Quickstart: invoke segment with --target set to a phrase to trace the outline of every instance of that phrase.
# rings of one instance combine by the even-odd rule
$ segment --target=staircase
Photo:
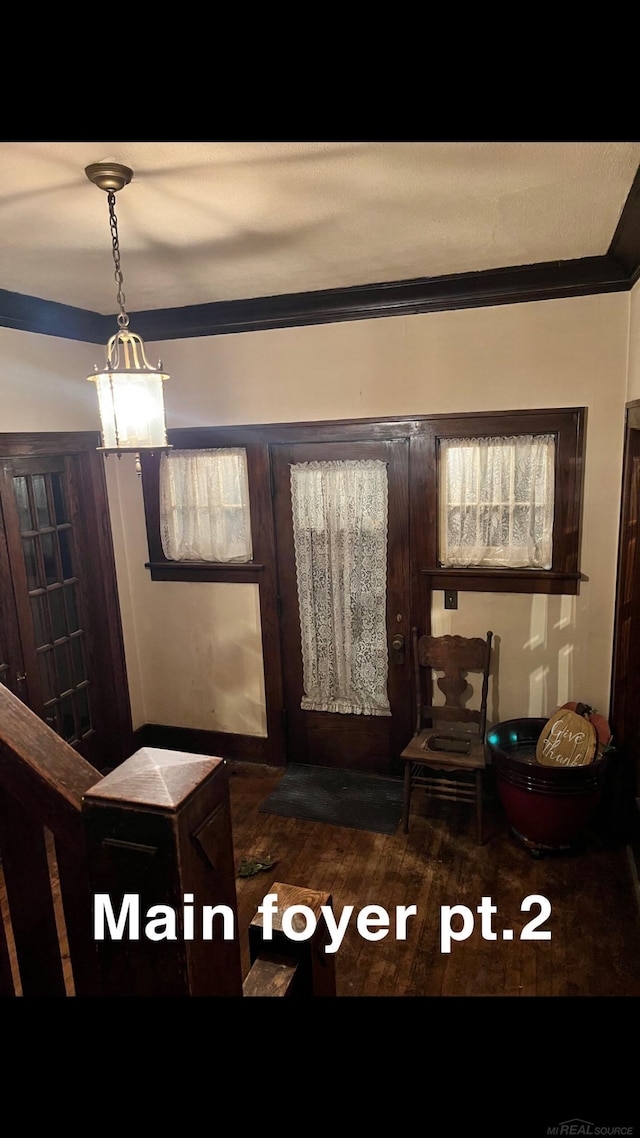
[[[7,902],[0,926],[0,995],[108,997],[283,997],[336,996],[333,957],[323,951],[329,939],[321,909],[331,906],[331,895],[282,883],[272,884],[264,893],[277,895],[267,941],[260,906],[248,930],[238,930],[234,859],[227,766],[221,758],[144,747],[104,777],[0,683],[0,852]],[[313,934],[303,940],[284,934],[281,917],[295,905],[313,914]],[[241,974],[241,936],[249,936],[251,968],[246,977]],[[285,926],[295,929],[297,914]]]

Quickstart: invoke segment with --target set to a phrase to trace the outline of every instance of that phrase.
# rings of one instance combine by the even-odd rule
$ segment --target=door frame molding
[[[618,556],[613,635],[613,644],[610,701],[610,720],[618,741],[625,747],[625,715],[624,678],[628,661],[628,651],[622,637],[622,624],[625,605],[630,595],[635,561],[640,555],[637,530],[640,511],[640,487],[632,499],[633,483],[633,467],[632,442],[638,443],[640,439],[640,399],[626,403],[620,509]],[[640,770],[636,787],[636,795],[640,795]],[[640,609],[640,593],[637,601]]]
[[[143,490],[150,560],[147,564],[152,580],[206,580],[258,584],[259,594],[267,736],[256,738],[251,760],[275,766],[286,766],[286,736],[284,698],[284,661],[281,649],[277,569],[273,469],[270,449],[275,445],[292,445],[316,442],[365,442],[412,438],[420,432],[422,419],[401,417],[395,418],[366,419],[208,427],[171,428],[168,432],[169,441],[176,450],[241,446],[247,450],[254,563],[247,565],[176,564],[162,561],[159,519],[157,504],[160,455],[156,453],[141,454]],[[410,538],[415,556],[409,558],[411,616],[408,625],[415,623],[426,632],[430,632],[431,586],[422,573],[426,560],[427,529],[418,518],[410,489]],[[235,736],[229,735],[222,750],[219,746],[215,753],[226,752],[225,757],[243,759],[245,751],[245,736],[238,737],[239,747],[235,746]],[[217,733],[207,733],[217,742]]]
[[[412,729],[413,717],[411,645],[412,614],[410,577],[411,563],[409,512],[409,439],[407,433],[390,439],[371,438],[323,440],[312,438],[302,442],[274,443],[270,446],[276,540],[276,574],[279,596],[281,656],[283,660],[295,655],[296,659],[287,676],[283,675],[283,706],[289,709],[285,743],[288,760],[340,767],[333,759],[298,759],[294,757],[308,739],[304,720],[313,719],[313,713],[301,712],[298,703],[303,687],[303,667],[300,640],[300,618],[297,600],[287,605],[288,599],[297,593],[295,546],[291,523],[291,498],[288,466],[290,462],[306,462],[310,446],[318,462],[330,462],[336,458],[350,458],[359,446],[366,448],[366,457],[380,458],[384,454],[389,476],[388,584],[385,607],[385,619],[388,642],[393,636],[395,616],[400,600],[393,606],[394,597],[401,593],[403,614],[402,632],[405,638],[404,657],[400,665],[390,662],[388,689],[394,713],[392,719],[376,719],[371,716],[348,716],[346,732],[357,753],[358,724],[363,725],[370,735],[373,724],[377,723],[382,731],[388,728],[390,746],[397,756],[388,769],[381,769],[381,757],[370,755],[370,773],[396,775],[401,773],[399,755]],[[316,719],[310,735],[327,737]],[[352,757],[352,762],[344,765],[354,770],[364,769]],[[403,701],[406,696],[409,701],[404,715]],[[395,524],[391,524],[392,510],[395,510]]]
[[[636,879],[640,881],[640,754],[633,752],[629,739],[632,723],[625,680],[630,657],[629,635],[625,636],[623,628],[626,605],[635,603],[637,624],[640,624],[640,590],[635,583],[637,569],[640,560],[640,399],[628,402],[625,407],[625,423],[621,488],[618,557],[614,617],[609,719],[615,742],[620,752],[621,761],[613,803],[614,816],[612,824],[616,832],[620,831],[629,843],[629,852],[635,869]]]
[[[21,433],[0,433],[0,459],[33,458],[48,456],[74,457],[78,460],[79,490],[87,544],[94,553],[94,560],[101,572],[89,572],[86,584],[91,600],[92,610],[104,613],[106,618],[106,635],[96,646],[96,665],[100,673],[101,688],[107,710],[109,757],[109,766],[116,766],[131,754],[133,749],[133,732],[116,572],[103,455],[98,451],[100,436],[98,432],[25,432]]]
[[[283,687],[283,658],[280,645],[271,445],[290,445],[320,442],[386,441],[404,437],[410,440],[409,474],[410,622],[427,635],[431,630],[431,592],[446,589],[577,594],[580,580],[579,560],[585,407],[462,412],[449,414],[386,416],[371,418],[171,428],[167,431],[169,443],[178,450],[240,446],[247,450],[254,561],[248,565],[167,562],[161,548],[158,500],[159,453],[141,454],[143,492],[149,552],[148,568],[152,580],[244,582],[258,584],[262,642],[267,736],[254,738],[259,761],[278,766],[285,766],[285,737]],[[570,573],[565,564],[560,572],[521,570],[504,575],[504,570],[440,570],[435,563],[435,530],[437,519],[436,440],[444,429],[457,435],[552,432],[564,439],[556,476],[556,500],[562,502],[564,511],[558,529],[560,537],[571,532]],[[229,735],[226,750],[229,757],[235,757],[234,735]],[[245,736],[241,736],[239,758],[243,753]]]

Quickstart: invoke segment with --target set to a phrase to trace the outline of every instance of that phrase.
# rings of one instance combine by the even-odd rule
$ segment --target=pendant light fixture
[[[132,180],[133,170],[113,161],[104,161],[87,166],[85,172],[91,182],[107,193],[119,311],[117,318],[118,330],[107,342],[105,367],[94,366],[94,374],[86,377],[96,385],[101,423],[102,445],[99,449],[107,454],[150,450],[169,449],[166,432],[163,384],[170,376],[163,371],[161,359],[156,368],[149,364],[141,337],[129,330],[129,317],[126,312],[115,203],[115,194]]]

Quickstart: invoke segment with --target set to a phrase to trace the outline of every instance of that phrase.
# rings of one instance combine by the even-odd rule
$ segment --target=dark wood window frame
[[[585,409],[444,415],[223,427],[172,428],[167,432],[170,444],[184,450],[243,446],[247,454],[251,521],[254,561],[245,565],[167,561],[160,540],[159,493],[160,453],[141,453],[142,479],[149,553],[148,568],[153,581],[199,581],[258,584],[266,707],[267,734],[256,757],[255,739],[243,738],[254,760],[281,764],[286,750],[280,608],[271,449],[279,444],[409,439],[410,624],[430,630],[432,590],[448,589],[576,594],[579,586],[579,542]],[[555,433],[559,444],[556,457],[556,525],[553,568],[547,571],[441,570],[437,564],[437,440],[441,437],[537,433]],[[187,749],[195,750],[200,744],[191,733]],[[165,741],[147,741],[147,745],[167,745]],[[204,748],[212,745],[208,733]],[[185,749],[184,740],[174,744]]]
[[[238,441],[237,434],[234,440],[221,442],[219,431],[212,427],[206,441],[196,444],[192,442],[172,443],[176,449],[220,449],[224,447],[242,447],[246,450],[249,491],[249,509],[251,521],[253,560],[240,563],[229,563],[189,560],[179,561],[167,559],[162,548],[160,518],[160,452],[141,454],[143,491],[149,554],[148,567],[153,580],[214,581],[220,582],[255,583],[260,582],[265,566],[265,555],[263,527],[259,521],[271,515],[270,475],[266,448],[254,441]]]
[[[532,592],[576,595],[583,576],[580,571],[580,540],[583,484],[583,459],[586,416],[586,408],[464,414],[437,418],[425,432],[421,444],[420,464],[427,482],[423,490],[430,501],[430,516],[433,520],[427,536],[427,564],[421,572],[430,578],[431,589],[503,592]],[[439,477],[438,457],[440,439],[448,438],[467,439],[483,437],[536,435],[551,434],[556,439],[552,564],[550,569],[466,568],[441,567],[438,559]]]
[[[227,428],[179,428],[168,432],[170,445],[185,450],[245,447],[247,458],[253,560],[248,563],[179,562],[167,560],[162,549],[160,525],[159,478],[161,452],[142,452],[140,456],[149,556],[147,566],[153,581],[196,581],[258,585],[265,690],[267,738],[242,737],[250,761],[262,761],[280,764],[285,751],[279,617],[269,444],[270,439],[261,428],[249,427]],[[177,741],[175,745],[193,750],[200,748],[200,740],[190,732],[188,743]],[[206,733],[205,748],[212,746],[211,733]],[[234,757],[245,758],[244,751],[234,752]],[[166,745],[166,741],[147,745]]]
[[[143,490],[149,553],[148,567],[153,580],[209,581],[264,584],[266,569],[270,578],[273,570],[273,511],[269,448],[271,444],[314,440],[406,437],[410,438],[412,543],[413,556],[431,589],[503,592],[532,592],[576,595],[583,576],[580,571],[580,541],[586,408],[559,408],[347,421],[175,429],[168,432],[169,441],[175,448],[194,449],[240,446],[246,448],[254,561],[238,564],[168,560],[163,553],[160,535],[159,490],[160,453],[142,454]],[[467,438],[551,433],[556,438],[555,493],[552,565],[550,569],[444,568],[438,563],[438,441],[443,438]]]

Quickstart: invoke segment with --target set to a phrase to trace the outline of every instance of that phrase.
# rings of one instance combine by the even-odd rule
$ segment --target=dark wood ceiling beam
[[[175,339],[414,314],[553,299],[628,290],[633,282],[618,256],[610,255],[497,269],[480,272],[240,300],[130,313],[131,327],[147,341]],[[94,343],[105,343],[116,329],[116,319],[69,306],[0,290],[0,325]],[[620,237],[619,245],[630,263],[631,239]]]
[[[0,326],[88,342],[96,343],[105,342],[115,329],[105,335],[103,322],[108,321],[110,327],[115,324],[115,317],[105,317],[90,311],[27,295],[0,289]]]
[[[147,341],[204,336],[480,307],[630,290],[640,276],[640,171],[639,167],[606,255],[436,277],[213,303],[130,313],[132,328]],[[0,289],[0,326],[93,343],[105,343],[116,329],[116,318]]]
[[[607,254],[618,262],[628,275],[631,287],[640,277],[640,167],[637,172]]]
[[[397,316],[626,290],[630,284],[619,264],[608,256],[440,277],[293,294],[136,313],[131,318],[135,330],[145,339],[172,339],[326,323]]]

